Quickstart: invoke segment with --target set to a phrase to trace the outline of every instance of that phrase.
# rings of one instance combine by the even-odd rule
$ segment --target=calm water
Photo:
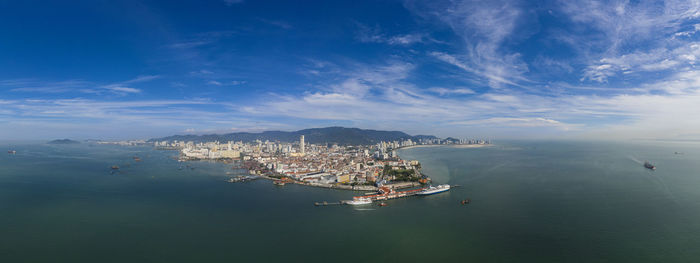
[[[266,181],[232,184],[224,182],[231,166],[204,162],[189,163],[193,168],[177,169],[181,165],[171,158],[176,152],[152,150],[146,147],[93,146],[83,145],[0,145],[0,249],[0,262],[257,262],[308,261],[367,262],[377,261],[400,262],[424,261],[468,262],[700,262],[700,144],[654,143],[617,144],[566,142],[507,142],[489,148],[471,149],[444,147],[404,149],[399,154],[406,159],[418,159],[436,182],[462,185],[446,193],[422,198],[416,197],[390,201],[387,207],[370,206],[358,209],[346,206],[314,207],[313,202],[347,199],[357,193],[291,185],[277,187]],[[653,160],[659,168],[653,172],[643,168],[640,161]],[[121,173],[110,175],[109,167],[115,164],[123,168]],[[470,197],[473,203],[463,207],[458,201]],[[18,150],[17,155],[7,155],[5,148]],[[131,159],[136,154],[144,160],[137,163]]]

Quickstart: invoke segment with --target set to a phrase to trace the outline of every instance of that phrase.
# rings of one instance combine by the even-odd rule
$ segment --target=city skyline
[[[700,72],[694,68],[700,54],[700,4],[696,1],[591,1],[583,2],[557,1],[454,1],[310,2],[215,0],[209,1],[80,1],[68,5],[57,1],[41,2],[28,1],[0,3],[0,35],[0,126],[4,139],[51,139],[67,137],[81,139],[145,139],[177,134],[196,134],[275,130],[291,131],[314,127],[340,126],[434,135],[439,137],[667,139],[676,140],[700,140],[700,88]]]

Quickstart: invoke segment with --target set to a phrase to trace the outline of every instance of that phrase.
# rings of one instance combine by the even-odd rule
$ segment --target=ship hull
[[[431,195],[440,193],[445,192],[450,190],[450,186],[448,185],[440,185],[442,186],[435,187],[431,187],[427,189],[416,194],[416,195],[420,195],[424,196],[427,195]]]
[[[371,204],[372,202],[372,200],[353,200],[349,201],[346,201],[345,204],[352,205],[364,205]]]
[[[422,195],[420,196],[431,195],[436,194],[444,192],[449,191],[449,189],[441,189],[439,190],[431,191],[418,193],[415,195]]]

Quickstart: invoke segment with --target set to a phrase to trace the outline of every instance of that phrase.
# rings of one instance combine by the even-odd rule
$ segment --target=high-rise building
[[[305,146],[304,135],[301,135],[300,138],[300,152],[302,155],[305,154]]]

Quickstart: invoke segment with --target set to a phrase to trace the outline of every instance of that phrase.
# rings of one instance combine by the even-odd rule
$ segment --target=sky
[[[700,1],[357,1],[258,1],[248,0],[174,1],[118,1],[100,0],[78,1],[0,1],[0,139],[144,139],[175,134],[200,134],[342,126],[469,138],[566,138],[700,140],[700,71],[696,66],[700,57]]]

